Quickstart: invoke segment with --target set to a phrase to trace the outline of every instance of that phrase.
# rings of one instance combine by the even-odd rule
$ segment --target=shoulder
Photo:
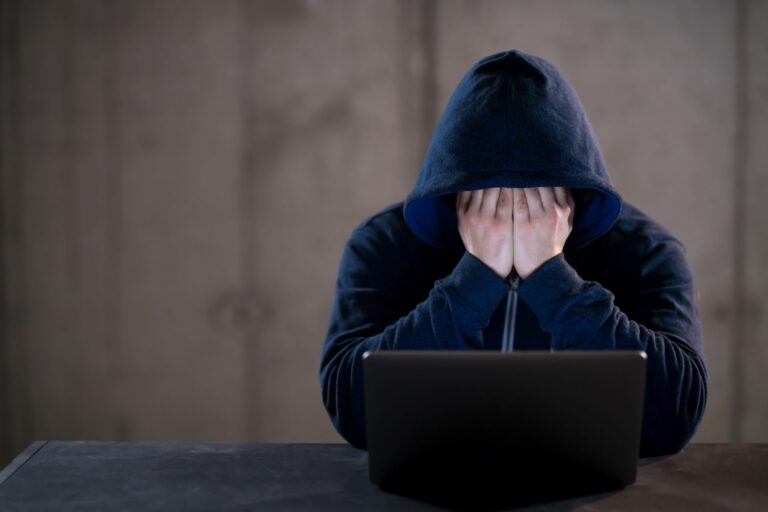
[[[602,238],[603,245],[611,246],[616,252],[624,254],[628,252],[637,256],[647,256],[653,252],[665,249],[685,253],[685,248],[681,241],[659,222],[636,206],[625,201],[623,204],[621,213],[612,227]]]
[[[622,206],[622,210],[615,224],[607,233],[617,239],[635,238],[640,242],[644,242],[650,245],[665,242],[681,243],[669,230],[635,205],[625,201]]]
[[[408,226],[403,215],[403,202],[401,201],[390,205],[364,218],[352,231],[349,238],[348,244],[361,248],[369,248],[378,253],[409,249],[429,247],[415,235]]]
[[[370,290],[399,301],[405,307],[411,305],[408,297],[420,297],[425,289],[430,289],[433,279],[433,267],[439,267],[438,260],[430,247],[412,232],[405,221],[402,209],[403,201],[388,206],[364,218],[352,231],[343,249],[337,279],[337,287],[341,287]]]
[[[610,230],[597,240],[589,254],[594,257],[598,255],[602,269],[599,274],[610,274],[611,281],[631,282],[635,281],[637,285],[664,282],[688,282],[692,280],[691,272],[683,243],[667,228],[636,206],[624,201],[621,213]]]
[[[410,291],[419,296],[431,288],[435,280],[449,273],[458,259],[458,253],[434,248],[419,238],[406,223],[403,213],[403,201],[388,206],[362,220],[352,231],[343,251],[340,267],[340,276],[347,276],[359,282],[376,283],[379,288],[396,288],[406,296]]]
[[[394,266],[402,267],[404,254],[410,250],[409,246],[413,244],[412,237],[416,238],[405,223],[402,208],[403,202],[399,202],[388,206],[366,217],[356,225],[350,234],[344,248],[342,258],[342,269],[348,271],[354,268],[359,270],[375,268],[377,273],[385,272]]]
[[[403,228],[407,228],[402,211],[403,205],[403,201],[389,205],[378,211],[364,218],[353,230],[353,234],[359,234],[374,233],[383,234],[403,230]]]

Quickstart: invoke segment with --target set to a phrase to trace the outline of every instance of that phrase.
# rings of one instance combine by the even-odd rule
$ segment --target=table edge
[[[20,468],[40,450],[49,441],[35,441],[33,442],[13,459],[7,466],[0,471],[0,486],[17,472]]]

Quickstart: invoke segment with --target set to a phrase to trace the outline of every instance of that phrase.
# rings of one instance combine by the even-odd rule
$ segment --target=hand
[[[513,189],[514,203],[513,212],[514,234],[514,266],[521,279],[525,279],[546,261],[562,252],[567,238],[572,231],[575,202],[569,189],[562,187],[536,187],[520,189]]]
[[[514,246],[512,208],[512,188],[491,188],[469,191],[462,191],[457,194],[456,208],[458,220],[458,229],[467,251],[479,259],[494,271],[499,276],[506,279],[513,267]]]

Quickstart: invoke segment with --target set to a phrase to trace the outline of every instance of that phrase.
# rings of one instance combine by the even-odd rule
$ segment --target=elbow
[[[674,447],[676,453],[683,449],[693,437],[697,431],[705,412],[707,400],[707,375],[703,360],[697,356],[693,356],[689,372],[691,376],[687,387],[687,393],[681,393],[685,398],[676,406],[676,421],[679,434]]]
[[[693,435],[693,431],[684,427],[678,427],[672,426],[654,435],[649,435],[643,434],[640,450],[640,457],[651,457],[676,454],[682,450],[688,443]]]
[[[679,452],[686,446],[693,436],[696,430],[697,422],[687,417],[671,417],[673,418],[659,419],[649,421],[645,421],[642,430],[642,434],[640,452],[640,457],[651,457],[675,454]],[[652,426],[647,424],[653,422]]]
[[[695,434],[703,417],[707,400],[707,385],[706,370],[697,361],[692,366],[691,377],[679,385],[678,394],[680,400],[671,400],[656,404],[646,402],[646,411],[643,418],[642,435],[640,457],[647,457],[677,454],[688,444]]]
[[[367,450],[367,443],[364,416],[363,411],[357,411],[355,407],[341,405],[337,403],[331,405],[326,402],[325,406],[333,426],[339,435],[348,443],[355,448],[363,450]]]
[[[364,413],[362,400],[356,401],[352,399],[353,394],[347,381],[339,381],[337,368],[331,367],[324,367],[320,373],[320,381],[324,406],[335,429],[344,440],[357,449],[366,450],[367,444]]]
[[[332,419],[334,426],[337,431],[345,441],[355,448],[362,450],[367,450],[367,441],[365,429],[350,421],[345,421],[339,416]]]

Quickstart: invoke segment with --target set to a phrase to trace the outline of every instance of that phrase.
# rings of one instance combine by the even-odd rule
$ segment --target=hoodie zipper
[[[516,275],[508,280],[511,286],[508,292],[507,297],[505,313],[505,320],[502,338],[502,352],[510,352],[514,350],[514,338],[516,321],[517,303],[518,296],[517,291],[519,283],[519,276]]]

